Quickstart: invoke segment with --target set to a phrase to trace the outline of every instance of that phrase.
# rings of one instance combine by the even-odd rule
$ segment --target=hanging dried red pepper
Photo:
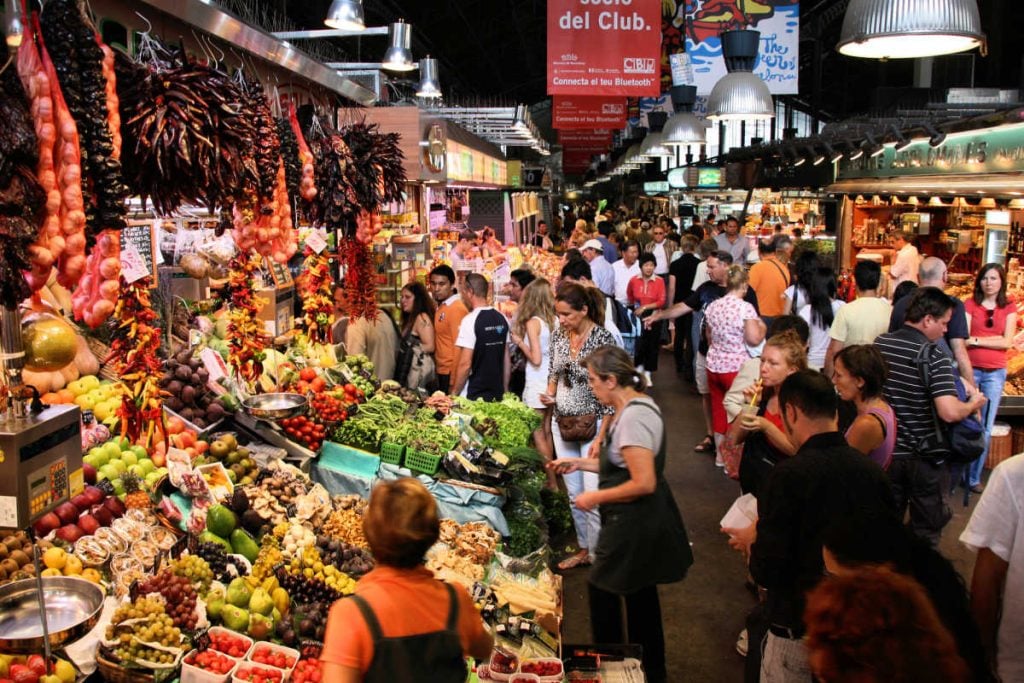
[[[318,254],[307,247],[305,260],[303,266],[304,276],[301,280],[299,293],[303,302],[303,310],[307,336],[311,342],[325,344],[333,343],[332,330],[334,320],[333,309],[333,281],[331,277],[329,265],[329,256],[326,250]]]
[[[355,239],[343,238],[339,245],[339,257],[344,269],[344,286],[348,297],[349,307],[350,318],[362,318],[372,321],[376,319],[376,274],[373,264],[370,248]]]
[[[231,260],[229,267],[229,277],[221,295],[229,310],[228,335],[228,362],[238,377],[251,385],[262,373],[262,364],[269,339],[262,322],[257,317],[266,300],[255,295],[255,273],[261,267],[262,259],[258,254],[241,253]]]

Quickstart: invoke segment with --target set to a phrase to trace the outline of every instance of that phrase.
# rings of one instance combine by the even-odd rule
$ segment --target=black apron
[[[457,596],[452,586],[445,583],[451,606],[444,631],[401,637],[385,637],[371,606],[357,594],[351,596],[358,607],[370,631],[374,647],[374,655],[363,681],[367,683],[393,683],[399,681],[411,683],[464,683],[467,677],[467,667],[463,656],[461,641],[457,628],[459,613]]]
[[[651,585],[673,583],[682,580],[694,561],[683,520],[663,474],[667,442],[663,426],[662,445],[655,457],[656,490],[651,494],[626,503],[601,504],[601,528],[589,581],[598,588],[618,595],[628,595]],[[610,429],[601,447],[599,489],[611,488],[630,480],[629,469],[612,464],[608,456],[615,426]],[[657,408],[645,402],[638,402],[637,406],[643,406],[661,416]]]

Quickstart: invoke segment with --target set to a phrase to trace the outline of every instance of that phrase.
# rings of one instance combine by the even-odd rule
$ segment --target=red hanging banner
[[[624,128],[627,123],[625,98],[612,98],[581,96],[553,96],[553,128],[562,129]]]
[[[589,168],[595,153],[588,150],[570,149],[564,149],[562,156],[562,164],[563,172],[572,174],[585,173]]]
[[[661,2],[657,0],[548,0],[547,91],[550,95],[656,96],[660,94],[659,69],[661,38]]]
[[[611,148],[613,140],[612,131],[607,129],[598,129],[594,130],[559,130],[558,137],[559,144],[565,147],[595,149],[599,149],[603,151],[607,151]]]

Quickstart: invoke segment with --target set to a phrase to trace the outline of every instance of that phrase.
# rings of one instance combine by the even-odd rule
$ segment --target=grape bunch
[[[197,553],[207,564],[214,578],[226,584],[236,577],[245,575],[243,569],[234,558],[230,557],[222,544],[214,542],[203,542],[198,545]]]
[[[200,587],[200,592],[205,593],[214,577],[212,569],[205,559],[197,555],[183,554],[171,562],[168,567],[174,575],[187,579],[195,586]]]
[[[165,606],[158,600],[142,596],[134,602],[121,605],[116,610],[106,631],[106,640],[117,642],[113,647],[114,655],[122,662],[146,661],[167,664],[173,663],[176,658],[175,654],[150,647],[143,643],[155,643],[163,646],[176,648],[180,647],[181,633],[165,610]],[[130,620],[131,624],[124,624]]]
[[[174,574],[168,569],[164,569],[157,575],[146,580],[139,586],[141,594],[160,593],[167,602],[166,611],[176,627],[188,629],[194,629],[197,622],[196,606],[197,596],[196,592],[188,578]]]
[[[372,555],[366,550],[337,539],[322,535],[317,537],[317,547],[324,564],[331,564],[344,573],[357,578],[371,571],[374,567],[374,561]]]
[[[281,587],[287,591],[293,603],[308,604],[316,602],[325,602],[329,604],[341,598],[342,594],[316,579],[308,578],[290,573],[282,567],[277,571],[277,578]]]

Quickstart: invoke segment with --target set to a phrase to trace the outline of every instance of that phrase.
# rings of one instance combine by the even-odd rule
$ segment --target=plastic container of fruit
[[[516,673],[511,676],[508,683],[541,683],[542,679],[535,674],[523,673]],[[184,679],[181,683],[185,683]]]
[[[180,683],[226,683],[231,679],[233,672],[238,668],[239,660],[222,653],[215,651],[217,655],[224,658],[230,662],[232,666],[230,670],[223,674],[217,673],[198,667],[191,663],[199,652],[195,650],[182,660]]]
[[[488,665],[488,674],[491,679],[497,681],[509,681],[513,675],[518,671],[519,663],[519,658],[515,653],[500,647],[496,647],[492,652]]]
[[[240,657],[235,657],[219,650],[211,643],[210,648],[234,659],[244,660],[252,650],[254,644],[254,640],[244,635],[226,628],[218,626],[212,626],[207,630],[208,635],[212,637],[218,635],[224,635],[234,637],[242,640],[245,644],[245,650]]]
[[[272,676],[276,675],[282,683],[286,680],[286,673],[279,669],[263,665],[249,661],[242,661],[236,666],[231,679],[232,683],[249,683],[249,679],[240,677],[243,672],[248,671],[259,672],[263,674]]]
[[[279,669],[283,672],[284,679],[288,679],[293,671],[300,657],[299,651],[282,645],[261,641],[255,644],[247,653],[246,660],[257,664],[263,666]],[[257,652],[264,649],[268,650],[273,655],[281,654],[291,659],[291,666],[287,667],[277,667],[273,665],[254,661]]]
[[[541,683],[561,683],[564,678],[564,667],[561,660],[553,657],[547,658],[532,658],[521,660],[519,667],[519,673],[535,675]],[[540,672],[544,670],[550,670],[552,673],[544,675]]]

